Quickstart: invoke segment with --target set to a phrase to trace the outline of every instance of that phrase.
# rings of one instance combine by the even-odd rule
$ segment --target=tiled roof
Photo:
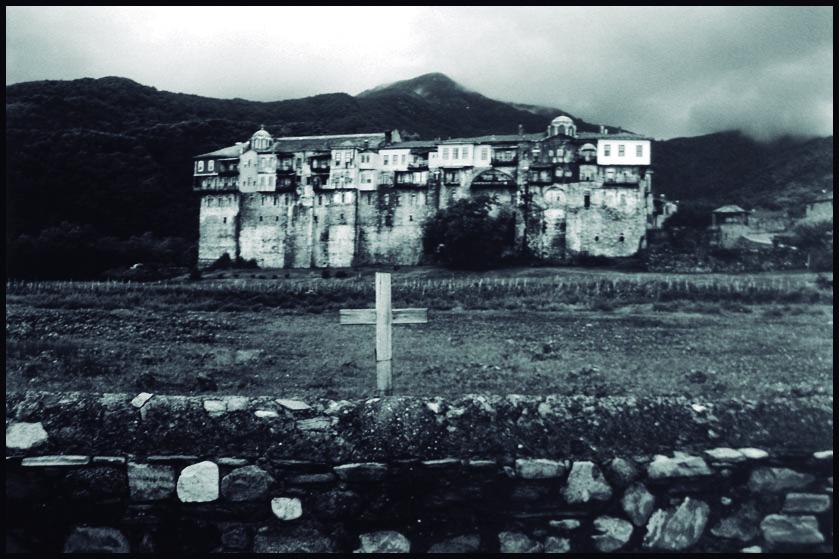
[[[387,149],[396,149],[419,148],[433,148],[437,146],[439,142],[431,140],[414,140],[410,141],[406,141],[392,144]]]
[[[748,213],[748,211],[737,205],[726,205],[716,209],[711,213]]]
[[[459,144],[463,143],[480,144],[503,143],[510,143],[526,141],[535,141],[545,138],[544,133],[529,133],[521,135],[518,134],[490,135],[462,138],[454,138],[445,140],[438,142],[441,144]]]
[[[576,138],[582,140],[606,139],[613,140],[653,140],[650,137],[638,134],[625,132],[610,134],[606,134],[591,132],[578,132]]]
[[[385,133],[375,133],[371,134],[330,135],[322,136],[288,137],[275,139],[272,151],[292,152],[307,151],[323,151],[342,148],[363,147],[365,140],[370,148],[376,148],[385,142]]]
[[[193,158],[216,157],[238,157],[240,154],[238,145],[234,145],[226,148],[221,149],[211,152],[195,156]]]

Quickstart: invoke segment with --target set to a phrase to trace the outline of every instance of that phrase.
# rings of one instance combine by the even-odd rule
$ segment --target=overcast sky
[[[283,7],[6,7],[6,84],[32,80],[122,76],[159,89],[215,97],[278,100],[339,91],[354,94],[377,85],[439,71],[467,87],[496,99],[558,107],[591,122],[608,122],[664,139],[739,128],[761,139],[785,133],[821,135],[833,134],[833,8],[825,7],[334,7]]]

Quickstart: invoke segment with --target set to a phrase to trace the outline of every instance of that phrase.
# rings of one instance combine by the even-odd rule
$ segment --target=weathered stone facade
[[[516,218],[516,250],[539,259],[560,262],[578,254],[619,257],[631,256],[645,245],[647,230],[655,226],[649,139],[633,134],[579,133],[568,117],[558,117],[544,134],[498,135],[440,141],[399,141],[398,133],[316,136],[273,139],[264,129],[257,132],[250,141],[195,157],[194,189],[201,194],[199,264],[208,264],[226,253],[232,258],[254,259],[263,268],[347,267],[364,264],[418,264],[423,258],[423,226],[428,218],[458,199],[485,195],[494,197],[498,205],[511,208]]]

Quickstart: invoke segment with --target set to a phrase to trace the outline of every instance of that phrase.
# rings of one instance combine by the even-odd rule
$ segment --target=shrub
[[[256,259],[250,259],[246,260],[238,256],[235,262],[235,267],[239,268],[248,269],[255,269],[259,267],[257,263]]]
[[[327,268],[322,270],[320,275],[322,279],[328,279],[332,277],[332,275],[331,271]]]
[[[504,257],[512,253],[514,241],[514,217],[508,208],[501,208],[495,216],[491,215],[496,202],[484,195],[476,198],[459,200],[448,207],[440,210],[425,224],[423,241],[425,253],[449,268],[472,269],[489,269],[500,265]]]
[[[225,252],[208,267],[208,270],[228,269],[232,267],[232,261],[229,254]]]
[[[343,279],[349,277],[348,273],[347,272],[343,270],[338,270],[340,271],[336,271],[334,277],[337,278]]]

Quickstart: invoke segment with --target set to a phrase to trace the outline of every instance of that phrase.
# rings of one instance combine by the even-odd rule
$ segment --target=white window
[[[636,148],[636,157],[640,157],[639,158],[643,156],[643,146],[641,145],[637,145]]]
[[[389,164],[389,157],[388,155],[384,155],[383,158],[383,164],[384,166],[388,166]]]
[[[214,169],[214,160],[209,160],[207,164],[208,165],[207,167],[208,171],[212,172]]]
[[[406,156],[407,155],[403,154],[401,156],[401,164],[403,164],[403,166],[406,162]]]
[[[488,148],[481,148],[480,155],[480,159],[483,160],[487,160],[488,158]]]
[[[625,155],[625,145],[621,144],[619,144],[618,149],[618,154],[621,158],[622,157]]]
[[[462,157],[465,159],[469,159],[470,155],[470,149],[468,148],[463,148],[463,153]]]
[[[452,159],[459,159],[459,148],[453,148],[452,151]]]
[[[198,172],[203,172],[204,168],[204,162],[205,161],[201,160],[199,161],[198,162]]]
[[[449,148],[442,148],[442,157],[444,160],[448,160],[449,158]]]
[[[604,156],[609,157],[611,154],[611,145],[609,144],[605,144],[604,147]]]

